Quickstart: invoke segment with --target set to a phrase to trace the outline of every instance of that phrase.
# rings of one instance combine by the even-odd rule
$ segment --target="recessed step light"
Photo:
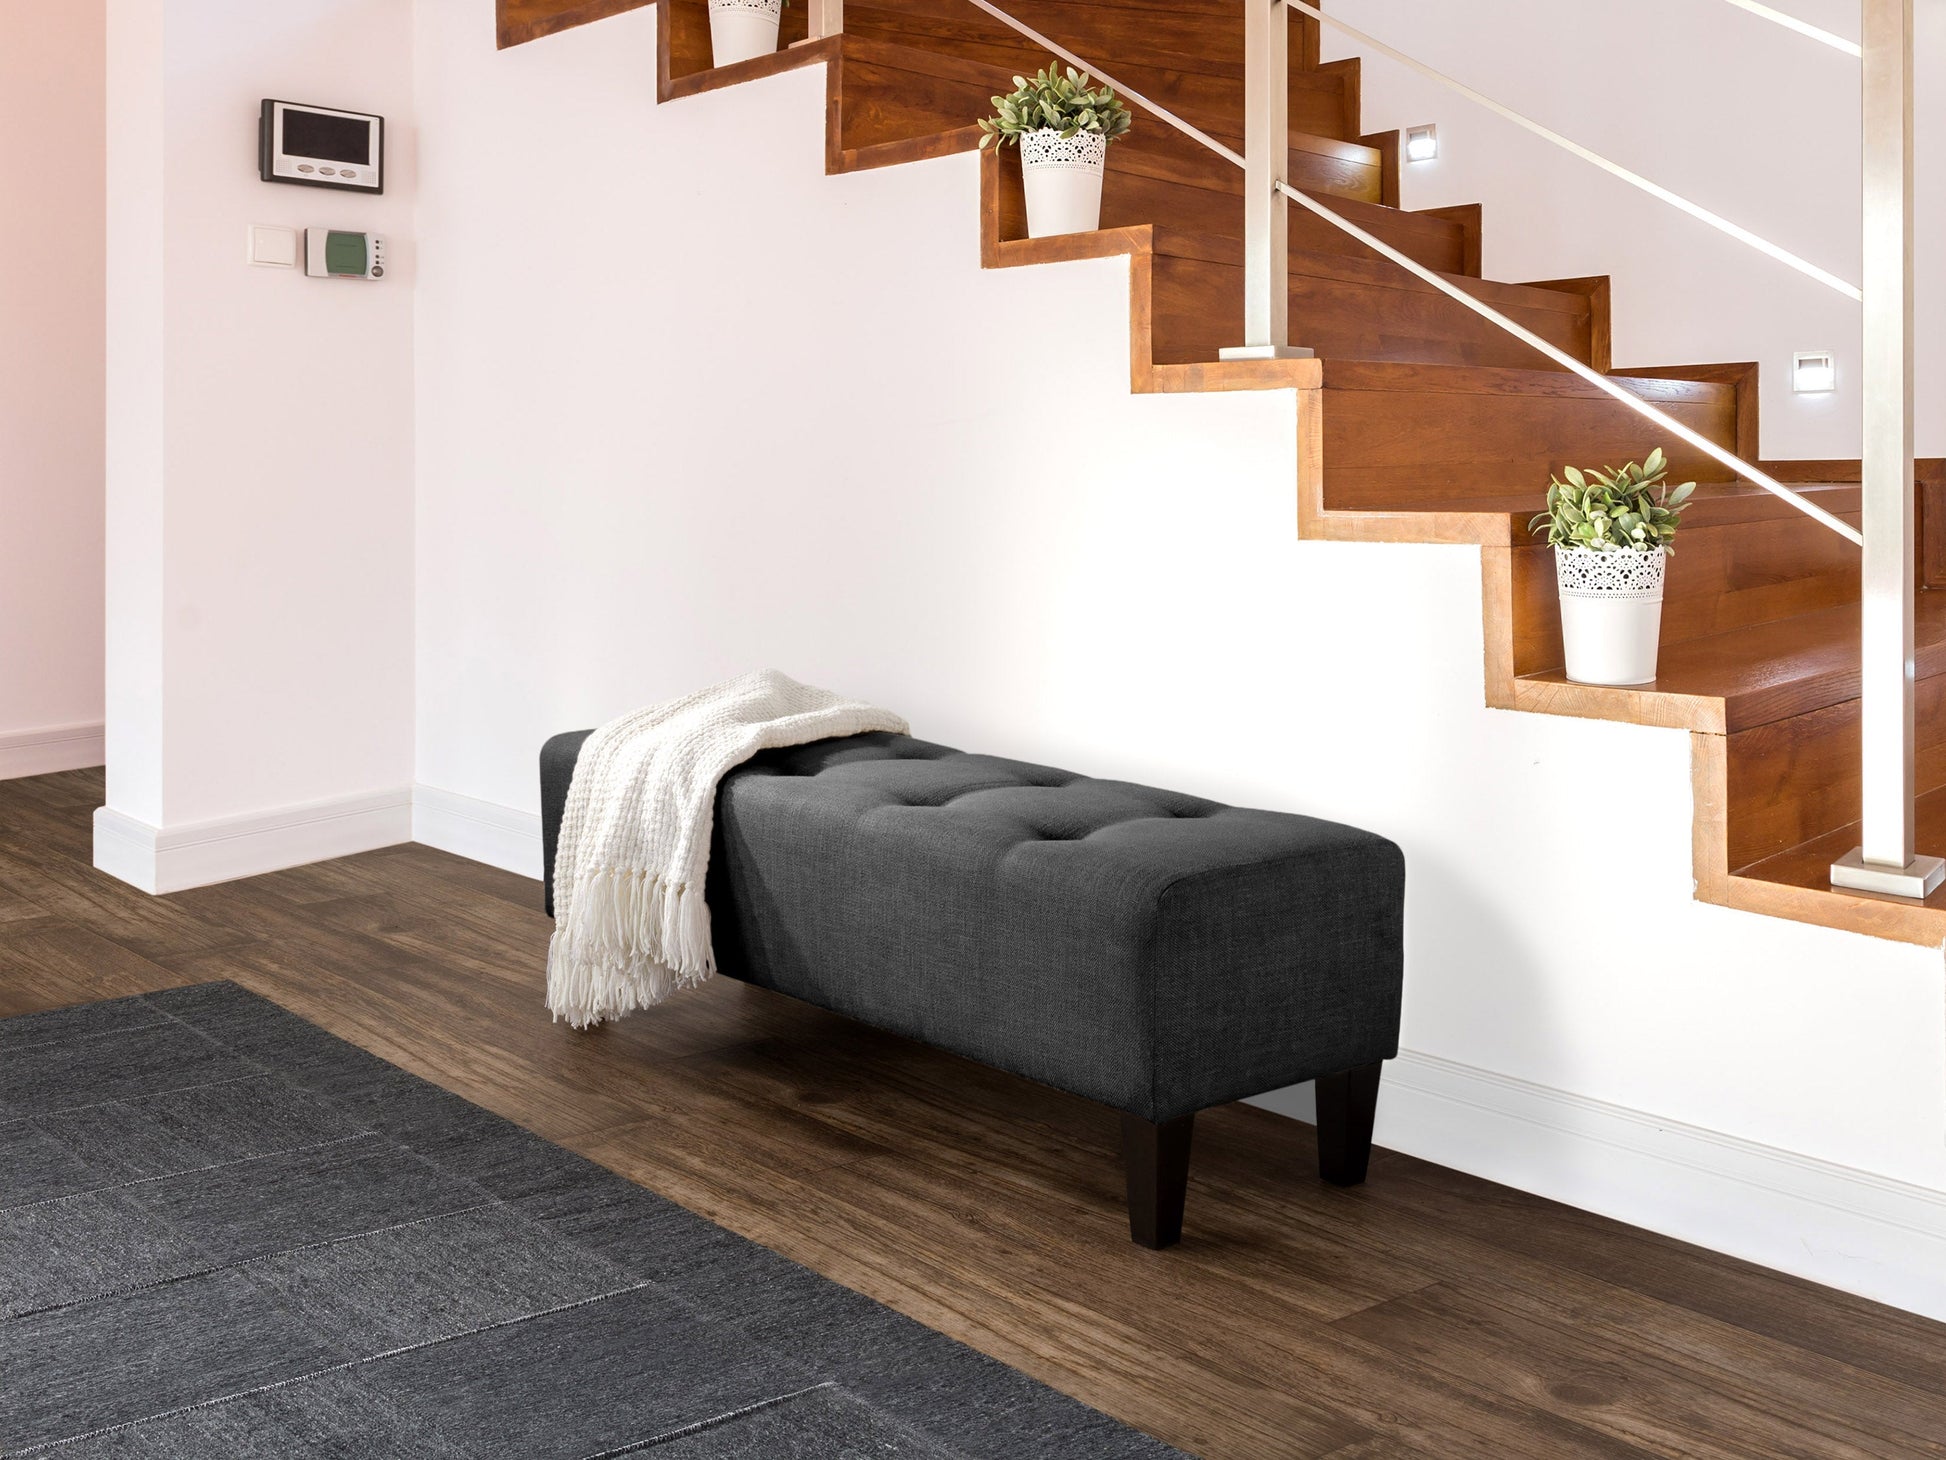
[[[1429,124],[1407,129],[1404,140],[1404,155],[1408,162],[1425,162],[1436,160],[1439,154],[1439,148],[1436,126]]]
[[[1835,356],[1829,351],[1797,352],[1793,357],[1793,390],[1797,393],[1825,393],[1836,389]]]

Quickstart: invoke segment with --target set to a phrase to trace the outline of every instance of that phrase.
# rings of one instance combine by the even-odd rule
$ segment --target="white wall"
[[[103,0],[66,0],[59,5],[0,0],[0,198],[7,199],[7,225],[0,228],[0,778],[101,764],[102,681],[104,92],[105,46]]]
[[[1859,63],[1839,52],[1717,0],[1481,0],[1434,6],[1418,0],[1333,0],[1326,11],[1855,284],[1861,277]],[[1764,453],[1771,458],[1858,458],[1860,447],[1860,306],[1385,58],[1368,54],[1362,66],[1365,122],[1370,129],[1437,123],[1441,158],[1402,169],[1406,208],[1485,203],[1484,260],[1488,276],[1514,280],[1610,273],[1614,284],[1614,358],[1619,367],[1755,359],[1762,363]],[[1937,164],[1946,131],[1946,3],[1919,0],[1917,119],[1919,452],[1946,455],[1946,276],[1932,263],[1946,234],[1946,171]],[[1829,349],[1838,355],[1840,389],[1833,394],[1794,396],[1788,379],[1793,352]],[[1773,7],[1856,41],[1858,0],[1773,0]],[[1327,30],[1325,55],[1358,54],[1358,45]]]
[[[411,754],[412,220],[416,141],[411,113],[413,28],[408,0],[110,0],[110,246],[109,797],[97,859],[140,885],[168,886],[231,864],[245,869],[404,837]],[[264,96],[387,115],[387,195],[372,197],[260,182],[255,161],[256,118]],[[375,229],[390,237],[391,277],[380,283],[324,281],[244,262],[249,223]],[[233,859],[211,863],[205,853],[219,841]]]
[[[536,749],[546,735],[766,663],[898,707],[929,738],[1363,824],[1401,841],[1410,863],[1407,1050],[1388,1083],[1380,1135],[1387,1143],[1942,1316],[1946,1309],[1946,995],[1940,954],[1702,906],[1690,900],[1688,747],[1681,733],[1484,710],[1476,551],[1296,541],[1291,396],[1130,397],[1125,272],[1120,260],[984,273],[978,266],[976,165],[970,156],[833,179],[822,175],[823,78],[815,69],[656,108],[653,16],[644,10],[497,55],[481,17],[429,3],[418,14],[418,105],[424,139],[418,306],[417,753],[422,837],[532,869]],[[1591,934],[1574,921],[1579,879],[1594,872],[1632,887],[1628,925]],[[1568,275],[1608,262],[1600,238],[1534,251],[1530,275]],[[1622,757],[1642,790],[1625,805],[1588,800],[1584,767]],[[1018,365],[1025,339],[1055,341],[1062,364],[1052,388]]]

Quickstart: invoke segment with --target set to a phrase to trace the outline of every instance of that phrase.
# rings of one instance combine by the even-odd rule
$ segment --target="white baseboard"
[[[150,893],[169,893],[407,842],[412,839],[411,792],[401,789],[295,805],[272,811],[158,829],[106,806],[94,815],[94,861],[97,868]]]
[[[538,880],[544,867],[540,816],[515,810],[491,802],[426,785],[415,785],[412,794],[412,840],[417,842]]]
[[[1433,1162],[1936,1319],[1946,1320],[1946,1193],[1424,1054],[1404,1051],[1384,1069],[1376,1143]],[[1261,1097],[1256,1103],[1300,1119],[1314,1119],[1310,1088],[1302,1087]]]
[[[0,780],[19,778],[101,766],[105,762],[104,727],[100,722],[0,733]]]

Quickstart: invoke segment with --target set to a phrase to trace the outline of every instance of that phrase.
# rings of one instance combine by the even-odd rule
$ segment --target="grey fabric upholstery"
[[[1184,795],[956,750],[904,736],[871,734],[764,753],[726,778],[719,793],[708,895],[722,972],[1159,1122],[1244,1096],[1392,1057],[1397,1051],[1402,974],[1403,856],[1391,841],[1345,826],[1292,814],[1237,809]],[[553,738],[542,752],[543,809],[549,888],[560,813],[584,732]]]

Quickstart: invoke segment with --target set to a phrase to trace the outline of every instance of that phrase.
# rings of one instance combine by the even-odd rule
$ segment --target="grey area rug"
[[[653,1455],[658,1460],[1019,1460],[1067,1457],[1155,1460],[1180,1453],[348,1044],[232,984],[218,983],[0,1021],[0,1454],[74,1457],[337,1457],[377,1460]]]

